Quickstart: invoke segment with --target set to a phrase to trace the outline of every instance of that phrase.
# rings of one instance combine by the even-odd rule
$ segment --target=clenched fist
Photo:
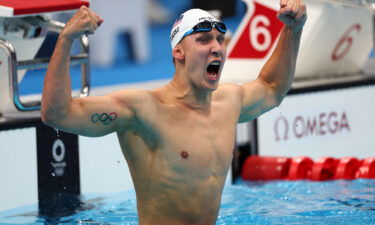
[[[306,10],[306,6],[302,0],[281,0],[280,3],[280,9],[277,15],[280,20],[288,27],[297,30],[302,29],[306,21],[307,17]]]
[[[78,38],[83,35],[92,34],[94,33],[96,29],[100,26],[103,21],[103,19],[98,16],[95,12],[85,6],[82,6],[73,16],[67,23],[61,33],[61,35],[70,39],[71,40]]]

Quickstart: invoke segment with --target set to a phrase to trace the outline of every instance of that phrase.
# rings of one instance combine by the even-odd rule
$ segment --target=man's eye
[[[205,43],[209,41],[209,39],[207,38],[201,38],[197,40],[200,42],[201,42]]]

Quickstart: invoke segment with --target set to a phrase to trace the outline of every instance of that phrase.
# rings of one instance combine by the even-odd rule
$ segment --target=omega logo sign
[[[345,132],[350,132],[350,126],[348,118],[346,112],[339,113],[334,111],[327,113],[320,113],[316,115],[310,117],[299,115],[296,116],[290,120],[283,116],[279,116],[275,121],[274,125],[275,141],[285,141],[289,140],[293,138],[298,139],[309,138],[307,137],[318,136],[332,135],[339,134]]]
[[[54,173],[51,175],[56,176],[63,176],[65,171],[66,163],[65,161],[64,163],[66,149],[64,144],[60,139],[56,139],[52,147],[52,155],[55,162],[53,162],[51,163],[54,169]]]

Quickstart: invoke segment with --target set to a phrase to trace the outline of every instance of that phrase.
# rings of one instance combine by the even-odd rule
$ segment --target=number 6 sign
[[[248,7],[253,13],[250,12],[250,18],[243,28],[240,34],[236,44],[229,52],[229,58],[247,58],[260,59],[266,57],[279,35],[283,26],[282,22],[277,18],[277,11],[273,9],[261,4],[254,1],[254,3],[250,5],[250,1],[247,1]]]
[[[335,61],[339,60],[345,56],[348,52],[352,46],[353,42],[353,34],[359,33],[361,30],[361,24],[359,24],[357,23],[350,27],[344,34],[337,44],[336,44],[331,57],[333,61]]]
[[[308,18],[304,27],[301,39],[296,67],[295,78],[302,78],[317,79],[322,77],[336,75],[355,74],[360,72],[373,46],[373,13],[369,8],[362,5],[350,5],[346,4],[342,8],[337,1],[323,1],[313,0],[309,1],[305,0],[307,6]],[[259,73],[274,49],[280,35],[283,25],[281,21],[277,18],[277,13],[280,7],[279,0],[243,0],[247,5],[248,10],[228,46],[228,55],[221,79],[222,82],[231,82],[242,84],[248,81],[256,79]]]

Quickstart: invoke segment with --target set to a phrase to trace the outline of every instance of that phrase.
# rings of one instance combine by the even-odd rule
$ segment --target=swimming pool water
[[[240,182],[241,186],[235,186],[223,195],[223,199],[218,224],[357,224],[375,224],[375,180],[362,180],[358,180],[348,181],[340,180],[325,182],[295,181],[259,182]]]
[[[340,180],[324,182],[296,181],[248,182],[240,180],[233,186],[227,186],[224,191],[219,216],[216,224],[220,225],[245,224],[349,224],[375,224],[375,180],[358,179],[352,181]],[[36,205],[0,212],[0,224],[59,224],[63,223],[76,224],[137,224],[136,202],[134,190],[117,194],[107,195],[96,194],[83,196],[83,207],[73,215],[56,218],[38,217]]]

